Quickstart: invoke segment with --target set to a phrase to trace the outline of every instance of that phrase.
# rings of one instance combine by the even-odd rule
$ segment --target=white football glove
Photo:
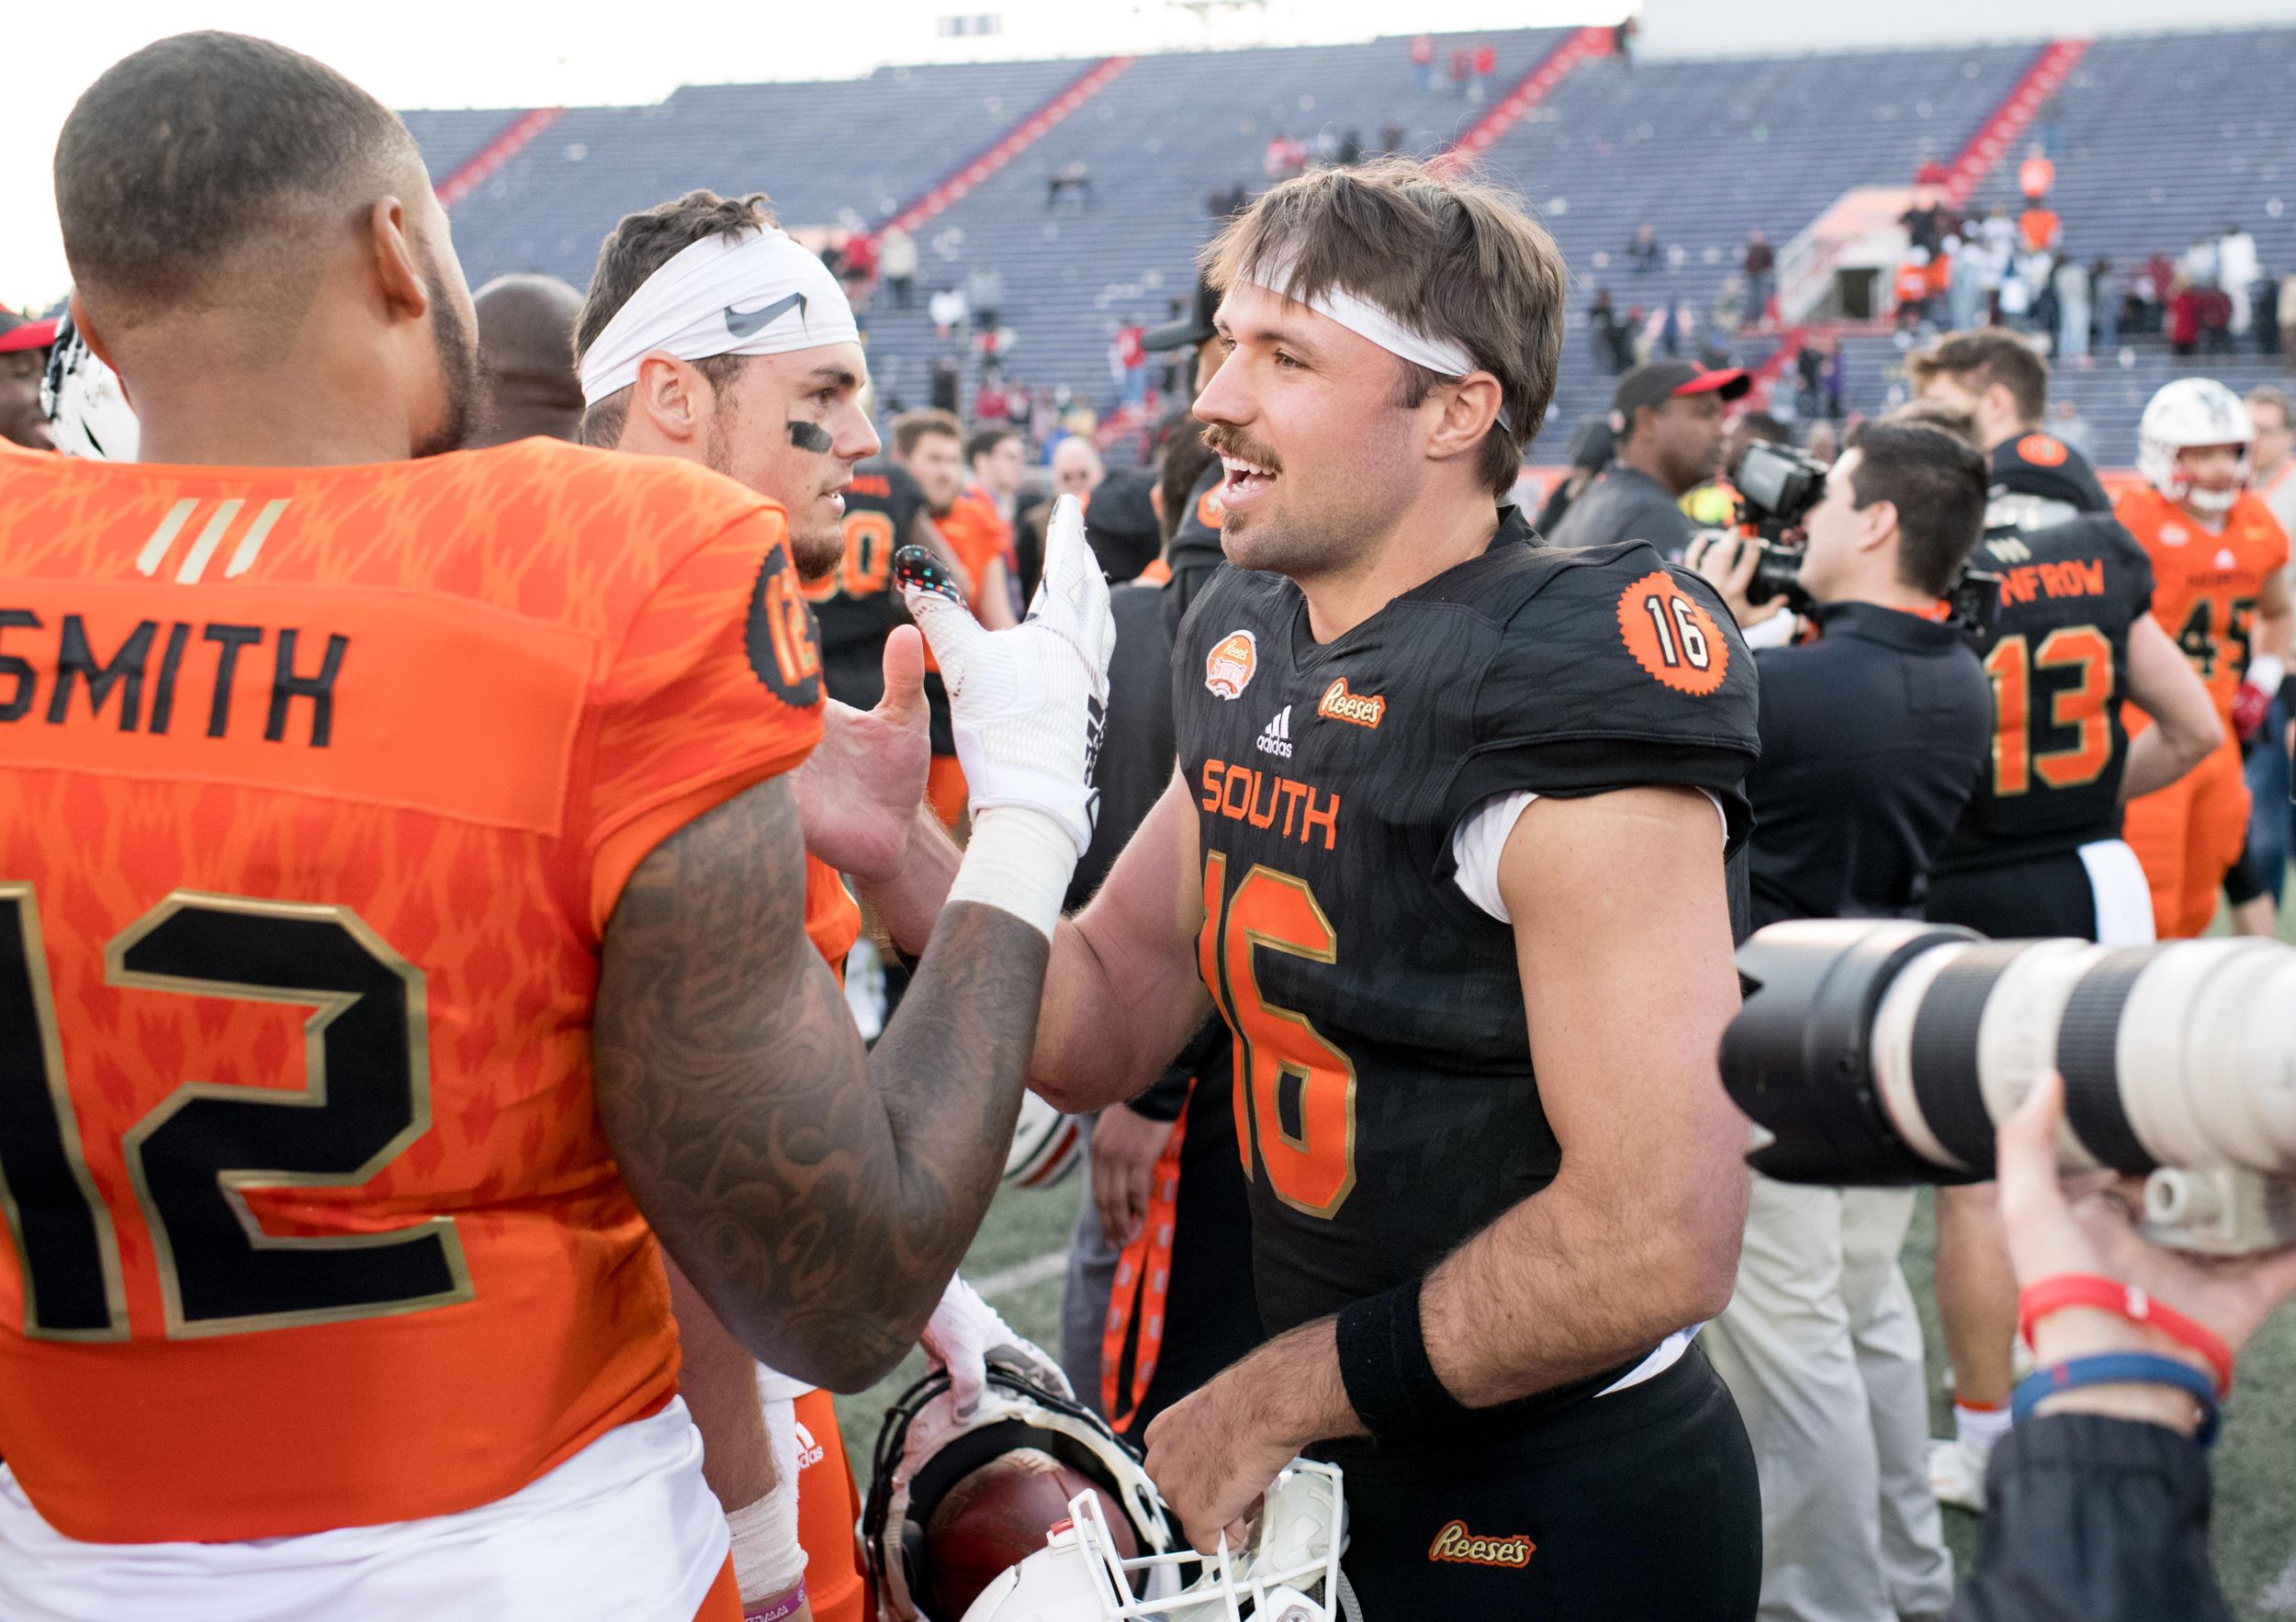
[[[1074,1391],[1057,1363],[1032,1343],[1021,1336],[962,1278],[953,1276],[919,1340],[929,1359],[949,1375],[958,1418],[970,1417],[986,1390],[986,1357],[995,1351],[1001,1360],[1021,1366],[1041,1382],[1073,1401]]]
[[[1051,817],[1071,836],[1080,857],[1090,843],[1097,801],[1090,778],[1104,724],[1109,663],[1114,637],[1107,585],[1085,535],[1082,508],[1074,496],[1061,496],[1048,529],[1044,575],[1023,625],[993,634],[980,625],[962,601],[904,572],[903,595],[940,665],[950,701],[954,738],[974,813],[1004,805],[1033,809]]]

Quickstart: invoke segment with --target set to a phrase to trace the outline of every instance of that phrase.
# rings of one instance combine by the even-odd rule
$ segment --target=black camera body
[[[1799,547],[1785,544],[1784,535],[1801,527],[1810,511],[1823,499],[1829,471],[1826,465],[1791,446],[1759,440],[1747,447],[1732,478],[1739,494],[1739,520],[1742,528],[1750,532],[1760,555],[1746,596],[1756,606],[1784,597],[1791,612],[1803,613],[1812,603],[1797,582],[1802,556]]]

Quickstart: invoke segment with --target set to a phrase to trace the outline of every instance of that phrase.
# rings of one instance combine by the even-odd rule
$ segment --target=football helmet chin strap
[[[943,1497],[971,1471],[1017,1448],[1038,1449],[1081,1473],[1106,1492],[1131,1522],[1139,1548],[1193,1564],[1197,1561],[1136,1454],[1093,1412],[1053,1390],[1004,1346],[985,1354],[985,1389],[969,1414],[959,1416],[949,1375],[937,1369],[910,1387],[886,1412],[876,1447],[861,1528],[880,1622],[959,1622],[927,1612],[929,1556],[925,1530]],[[1160,1572],[1167,1593],[1180,1586],[1176,1576]],[[1074,1611],[1055,1614],[1064,1622],[1091,1612]],[[1099,1506],[1092,1493],[1079,1499]]]
[[[1169,1622],[1360,1622],[1360,1611],[1340,1565],[1346,1540],[1342,1473],[1334,1465],[1300,1459],[1293,1461],[1268,1488],[1250,1542],[1241,1549],[1230,1549],[1223,1533],[1216,1552],[1201,1557],[1185,1549],[1121,1560],[1097,1496],[1081,1493],[1070,1503],[1071,1521],[1052,1529],[1047,1547],[1002,1574],[977,1599],[962,1622],[1117,1622],[1117,1618]],[[1200,1571],[1177,1594],[1169,1594],[1167,1574],[1183,1579]]]

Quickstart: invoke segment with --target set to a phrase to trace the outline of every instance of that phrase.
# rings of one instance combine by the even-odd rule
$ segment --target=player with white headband
[[[845,546],[841,494],[854,465],[880,448],[864,403],[865,360],[845,293],[816,255],[774,227],[765,198],[696,192],[624,220],[603,245],[575,335],[588,444],[699,462],[773,501],[785,512],[799,574],[817,580],[837,568]],[[1104,586],[1069,502],[1031,627],[993,637],[937,593],[919,607],[946,678],[977,818],[966,871],[1050,934],[1072,862],[1089,839],[1088,796],[1058,758],[1070,740],[1047,738],[1046,706],[1100,702],[1110,640]],[[756,1622],[859,1622],[864,1604],[852,1530],[859,1509],[828,1393],[759,1367],[672,1271],[682,1351],[681,1391],[704,1437],[705,1471],[728,1517],[744,1612]],[[929,756],[918,637],[902,628],[886,644],[884,702],[866,715],[830,701],[824,740],[796,781],[809,853],[805,924],[816,948],[838,966],[859,934],[860,915],[837,874],[866,879],[895,870],[918,817]],[[1014,1333],[962,1279],[951,1279],[924,1335],[928,1352],[951,1372],[961,1405],[979,1398],[989,1349],[1010,1346],[1057,1384],[1058,1368]]]
[[[1029,1082],[1063,1109],[1094,1109],[1133,1096],[1215,1008],[1237,1036],[1236,1111],[1250,1193],[1257,1307],[1272,1338],[1150,1423],[1146,1468],[1199,1550],[1239,1537],[1253,1504],[1298,1453],[1345,1468],[1348,1572],[1367,1622],[1472,1616],[1750,1619],[1758,1604],[1761,1535],[1753,1456],[1731,1399],[1691,1336],[1729,1298],[1745,1209],[1744,1125],[1718,1085],[1716,1043],[1738,1002],[1726,862],[1751,822],[1741,782],[1757,751],[1752,664],[1717,596],[1640,541],[1569,551],[1539,546],[1506,495],[1551,399],[1563,330],[1564,264],[1516,201],[1477,183],[1392,160],[1311,174],[1274,187],[1226,228],[1208,254],[1226,359],[1194,406],[1224,465],[1223,568],[1199,591],[1174,649],[1176,774],[1089,905],[1057,930]],[[918,839],[898,881],[867,892],[899,945],[922,940],[952,852]]]

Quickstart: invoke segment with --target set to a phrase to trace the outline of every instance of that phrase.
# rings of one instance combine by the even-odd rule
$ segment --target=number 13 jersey
[[[697,467],[535,441],[389,466],[285,470],[103,466],[0,452],[0,1453],[41,1515],[67,1536],[95,1541],[241,1540],[445,1515],[502,1497],[673,1394],[678,1357],[661,1266],[604,1141],[591,1083],[591,1024],[604,926],[629,873],[670,830],[805,756],[820,733],[818,658],[776,506]]]
[[[1452,852],[1455,830],[1487,798],[1517,791],[1571,796],[1659,783],[1704,788],[1724,805],[1733,851],[1749,829],[1741,782],[1756,753],[1754,668],[1718,598],[1641,542],[1564,551],[1535,545],[1512,509],[1488,552],[1435,578],[1325,645],[1313,642],[1300,591],[1282,576],[1223,568],[1191,608],[1174,660],[1179,766],[1199,811],[1205,911],[1199,969],[1234,1033],[1238,1136],[1250,1184],[1260,1310],[1272,1335],[1424,1273],[1454,1247],[1554,1177],[1559,1153],[1536,1094],[1513,931],[1461,893]]]

